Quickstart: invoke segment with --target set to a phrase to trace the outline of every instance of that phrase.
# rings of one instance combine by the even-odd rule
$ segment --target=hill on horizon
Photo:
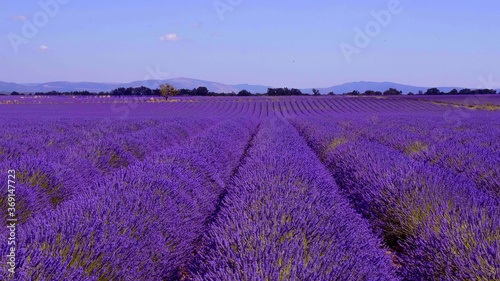
[[[28,93],[58,91],[62,92],[69,91],[107,92],[122,87],[139,87],[144,86],[150,88],[159,88],[160,84],[168,83],[180,89],[191,89],[199,87],[207,87],[209,91],[220,93],[225,93],[238,92],[245,89],[252,93],[265,93],[271,86],[243,84],[229,85],[217,82],[188,78],[179,77],[165,80],[152,80],[136,81],[128,83],[109,83],[87,82],[73,82],[61,81],[42,83],[18,83],[4,82],[0,81],[0,92],[7,93],[15,91],[23,93]],[[352,82],[325,88],[315,88],[325,95],[332,91],[336,94],[341,94],[354,91],[364,92],[367,90],[380,91],[384,91],[390,88],[394,88],[401,91],[405,94],[412,92],[416,94],[420,90],[425,92],[429,87],[412,86],[390,82],[373,82],[362,81],[358,82]],[[460,90],[463,87],[436,87],[442,91],[448,92],[454,89]],[[303,92],[312,94],[312,88],[299,89]]]

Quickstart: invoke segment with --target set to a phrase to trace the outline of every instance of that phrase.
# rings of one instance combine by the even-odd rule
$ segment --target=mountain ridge
[[[23,93],[28,93],[58,91],[75,91],[106,92],[121,87],[139,87],[143,86],[151,88],[158,88],[160,84],[168,83],[178,88],[191,89],[203,86],[208,88],[211,92],[223,93],[238,92],[244,89],[252,93],[265,93],[270,86],[243,84],[229,85],[222,83],[190,78],[179,77],[175,78],[162,80],[151,80],[135,81],[127,83],[110,83],[88,82],[78,82],[58,81],[43,83],[17,83],[0,81],[0,92],[7,93],[15,91]],[[431,87],[412,86],[408,85],[390,82],[378,82],[360,81],[358,82],[352,82],[324,88],[317,88],[321,94],[327,94],[330,92],[337,94],[341,94],[354,91],[364,92],[367,90],[380,91],[384,91],[390,88],[395,88],[401,91],[405,94],[412,92],[416,94],[419,91],[425,91]],[[463,87],[435,87],[443,91],[448,92],[454,89],[461,90]],[[312,88],[299,89],[305,93],[312,93]]]

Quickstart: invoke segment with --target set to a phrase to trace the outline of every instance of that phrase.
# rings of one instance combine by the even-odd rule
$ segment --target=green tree
[[[364,94],[361,95],[370,96],[378,96],[382,95],[382,92],[378,91],[368,90],[366,90]]]
[[[472,90],[471,90],[467,88],[463,89],[462,88],[459,92],[460,95],[467,95],[472,94]]]
[[[238,93],[238,96],[251,96],[251,93],[248,91],[244,89],[242,90]]]
[[[356,90],[355,90],[354,91],[345,93],[342,95],[354,96],[358,96],[362,94],[358,91]]]
[[[196,95],[199,96],[207,96],[209,95],[209,91],[207,87],[199,86],[201,87],[199,87],[194,91],[196,91]]]
[[[178,90],[173,86],[167,83],[168,84],[164,84],[160,85],[160,96],[165,97],[166,100],[168,100],[169,96],[175,96],[178,94]]]
[[[320,95],[320,91],[316,89],[311,90],[313,91],[313,95],[316,95],[314,96]]]
[[[386,90],[383,94],[384,96],[391,95],[401,95],[402,93],[402,91],[399,91],[393,88],[389,88],[389,90]]]
[[[427,90],[425,94],[426,95],[442,95],[443,93],[437,88],[431,88]]]

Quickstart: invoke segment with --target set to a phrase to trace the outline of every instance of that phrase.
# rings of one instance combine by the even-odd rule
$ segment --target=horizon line
[[[84,81],[79,81],[59,80],[44,82],[23,82],[25,83],[6,81],[0,81],[0,82],[17,84],[20,85],[38,84],[61,83],[88,83],[103,84],[112,85],[127,84],[136,82],[157,81],[165,81],[177,79],[187,79],[220,84],[227,86],[236,86],[240,85],[259,86],[271,88],[289,88],[291,89],[296,87],[280,86],[274,86],[264,85],[252,83],[245,83],[229,84],[222,82],[193,78],[178,76],[180,77],[176,77],[164,79],[153,79],[137,80],[126,82],[106,82]],[[322,89],[340,86],[357,83],[376,83],[380,84],[387,83],[397,84],[402,86],[424,88],[430,89],[433,88],[445,88],[468,89],[480,89],[475,87],[470,87],[442,86],[420,86],[407,84],[403,84],[399,82],[383,81],[380,82],[376,81],[367,81],[362,80],[358,81],[346,82],[339,84],[323,87],[301,87],[296,89],[308,90],[315,89]]]

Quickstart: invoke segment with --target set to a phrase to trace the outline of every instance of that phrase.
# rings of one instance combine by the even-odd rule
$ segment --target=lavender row
[[[167,119],[157,120],[153,119],[145,120],[140,119],[136,120],[121,121],[115,120],[88,120],[68,119],[60,121],[35,121],[28,119],[22,119],[8,122],[0,134],[0,161],[7,159],[17,159],[25,155],[45,157],[49,157],[56,151],[67,150],[91,141],[95,141],[101,139],[113,139],[117,136],[123,136],[147,130],[162,129],[169,126],[174,125],[182,126],[187,123],[211,123],[213,118],[208,120],[189,118],[177,119],[169,118]]]
[[[263,118],[275,115],[285,117],[296,116],[332,115],[348,113],[363,113],[367,112],[380,113],[421,112],[442,114],[447,107],[417,100],[403,99],[379,99],[368,97],[302,97],[297,96],[293,97],[226,97],[222,98],[214,97],[176,97],[168,101],[155,98],[137,103],[124,103],[123,98],[112,98],[79,103],[62,99],[58,97],[49,97],[40,104],[20,104],[0,105],[2,109],[0,116],[15,118],[21,113],[30,116],[43,116],[49,119],[72,118],[84,117],[101,118],[111,117],[116,118],[127,116],[126,118],[140,118],[183,116],[251,116]]]
[[[410,280],[491,280],[500,278],[500,213],[498,202],[477,189],[474,185],[461,177],[447,171],[410,158],[398,151],[374,142],[358,137],[358,132],[345,130],[331,122],[318,119],[305,119],[291,121],[333,173],[338,183],[348,195],[357,208],[384,236],[387,242],[398,252],[400,273],[404,277]]]
[[[170,146],[183,143],[193,136],[205,130],[210,126],[219,122],[216,118],[212,120],[186,120],[175,122],[158,122],[157,126],[127,134],[113,134],[107,138],[87,140],[78,145],[71,146],[65,150],[50,150],[45,154],[37,156],[24,156],[19,159],[9,159],[0,163],[0,170],[4,173],[10,169],[16,169],[16,179],[19,186],[17,190],[19,198],[19,219],[22,224],[37,213],[48,212],[64,202],[91,188],[93,182],[102,180],[105,174],[117,169],[126,167],[143,160],[159,149],[161,150]],[[6,211],[7,189],[1,189],[0,205],[2,209],[2,225],[6,224]]]
[[[493,152],[500,152],[500,144],[494,140],[500,138],[500,124],[497,114],[494,118],[493,116],[476,113],[470,118],[462,121],[460,125],[449,123],[441,116],[437,117],[409,115],[403,116],[375,116],[370,119],[361,121],[362,117],[356,118],[356,122],[351,124],[355,126],[358,125],[384,127],[391,129],[399,130],[405,133],[410,133],[433,142],[447,142],[449,141],[473,145],[490,149]]]
[[[497,123],[487,119],[479,119],[469,123],[465,126],[450,128],[445,127],[441,121],[426,118],[418,119],[412,116],[407,117],[401,117],[396,120],[392,118],[381,118],[372,122],[364,122],[356,119],[345,127],[350,130],[357,131],[365,137],[396,149],[418,160],[427,162],[437,166],[450,169],[473,181],[479,188],[500,196],[500,145],[496,140],[500,138],[500,129],[497,133],[491,125]]]
[[[340,195],[335,182],[328,172],[291,125],[285,121],[275,118],[265,122],[255,138],[244,162],[231,182],[221,210],[203,240],[204,247],[200,252],[196,266],[192,270],[197,280],[395,280],[395,268],[391,263],[391,258],[381,246],[381,242],[371,231],[369,226],[351,207],[345,198]]]
[[[223,191],[231,173],[241,157],[255,123],[245,120],[238,120],[217,125],[183,146],[169,148],[125,169],[117,171],[98,184],[90,191],[81,194],[73,200],[64,203],[52,213],[34,218],[26,224],[18,234],[18,243],[21,247],[17,280],[37,279],[58,280],[158,280],[164,278],[176,278],[183,273],[183,266],[189,262],[195,250],[195,243],[215,210],[218,196]],[[2,256],[8,250],[3,247]]]

